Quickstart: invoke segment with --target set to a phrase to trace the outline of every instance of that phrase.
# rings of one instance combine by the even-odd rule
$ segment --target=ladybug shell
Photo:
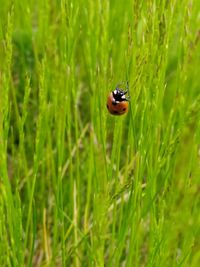
[[[124,100],[125,101],[120,101],[120,102],[115,100],[113,96],[113,93],[111,92],[108,97],[107,100],[107,108],[109,112],[113,115],[122,115],[128,112],[128,103],[129,105],[128,101]]]

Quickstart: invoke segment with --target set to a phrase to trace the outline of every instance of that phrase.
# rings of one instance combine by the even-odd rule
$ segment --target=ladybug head
[[[115,100],[116,101],[122,102],[123,101],[128,101],[128,100],[125,95],[127,94],[127,91],[125,91],[121,89],[120,90],[117,86],[116,89],[112,92],[113,96],[113,97]]]

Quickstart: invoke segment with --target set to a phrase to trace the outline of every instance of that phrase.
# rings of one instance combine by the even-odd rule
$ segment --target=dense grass
[[[200,202],[199,197],[200,171],[200,0],[150,0],[146,1],[134,0],[93,1],[89,0],[58,1],[42,0],[0,0],[0,184],[0,266],[97,266],[102,267],[181,266],[200,267]],[[118,117],[109,115],[106,106],[107,95],[120,81],[129,81],[130,107],[128,114]]]

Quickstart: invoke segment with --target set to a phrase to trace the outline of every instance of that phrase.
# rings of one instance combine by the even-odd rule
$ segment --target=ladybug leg
[[[129,92],[129,81],[126,81],[126,87],[127,91],[126,89],[125,94],[128,92]],[[129,101],[130,97],[128,94],[128,98],[127,96],[126,101]]]
[[[123,100],[128,101],[129,101],[130,97],[129,96],[127,97],[124,96],[128,93],[128,90],[126,90],[125,92],[124,90],[124,95],[122,96]]]
[[[124,94],[122,97],[123,101],[129,101],[129,96],[127,97],[126,98]]]

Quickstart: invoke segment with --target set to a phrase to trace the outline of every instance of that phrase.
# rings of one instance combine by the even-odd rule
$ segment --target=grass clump
[[[199,151],[200,129],[200,100],[199,51],[200,47],[199,18],[200,3],[196,0],[172,1],[161,0],[157,1],[88,1],[47,1],[10,1],[0,0],[0,58],[1,62],[0,71],[0,266],[186,266],[197,267],[200,261],[200,227],[199,204],[200,160]],[[121,81],[129,81],[130,106],[128,114],[120,117],[111,116],[106,109],[107,94]]]

